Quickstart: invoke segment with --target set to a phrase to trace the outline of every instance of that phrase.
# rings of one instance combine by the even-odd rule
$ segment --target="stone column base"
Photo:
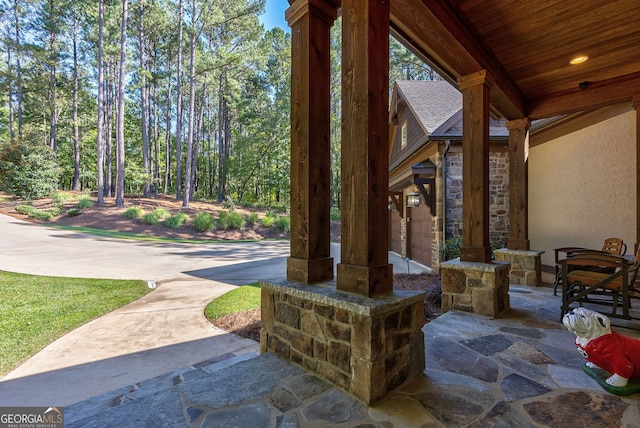
[[[261,352],[271,352],[303,367],[315,375],[328,381],[367,405],[372,404],[403,383],[424,371],[424,337],[421,329],[424,324],[424,305],[425,293],[406,290],[396,290],[390,295],[373,298],[337,291],[334,282],[312,285],[283,280],[275,283],[261,281],[262,293],[262,309]]]
[[[494,251],[496,261],[501,262],[509,262],[511,265],[509,279],[511,284],[535,286],[541,286],[542,283],[541,256],[545,252],[540,250],[512,250],[503,248]]]
[[[510,307],[509,298],[509,263],[491,263],[461,262],[458,258],[441,264],[442,308],[442,313],[452,310],[459,310],[497,318]]]

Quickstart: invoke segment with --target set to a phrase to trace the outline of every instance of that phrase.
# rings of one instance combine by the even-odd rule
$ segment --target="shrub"
[[[45,198],[54,194],[61,174],[61,168],[57,165],[55,154],[48,147],[38,143],[29,143],[22,141],[0,146],[0,189],[28,200]]]
[[[261,221],[263,226],[267,228],[268,228],[272,227],[275,223],[276,222],[276,218],[273,216],[269,214],[264,217],[263,217]]]
[[[54,204],[58,205],[62,205],[67,202],[71,201],[74,199],[74,195],[64,192],[57,192],[52,195],[52,200]]]
[[[55,215],[49,211],[36,209],[28,215],[30,216],[28,217],[44,221],[51,221]]]
[[[206,212],[198,212],[195,216],[193,222],[194,228],[195,226],[196,231],[201,232],[206,232],[213,229],[214,220],[210,213]]]
[[[506,246],[500,241],[492,241],[491,240],[490,245],[492,252],[498,249],[504,248]]]
[[[145,214],[144,210],[141,207],[133,206],[127,209],[122,215],[128,218],[135,219],[140,217]]]
[[[83,195],[78,201],[77,206],[77,208],[82,209],[91,208],[94,204],[94,202],[89,198],[91,197],[87,195]]]
[[[148,213],[144,215],[140,218],[141,223],[148,225],[155,225],[159,223],[160,219],[156,214],[155,212],[151,212],[153,213]]]
[[[154,210],[153,213],[155,215],[160,219],[165,219],[172,216],[171,215],[171,214],[167,209],[163,208],[158,208]]]
[[[60,214],[61,210],[59,207],[53,207],[46,210],[41,210],[34,207],[30,205],[25,204],[15,205],[14,209],[19,213],[26,215],[31,218],[37,219],[45,221],[50,221],[56,216]]]
[[[290,217],[288,216],[281,216],[277,218],[276,223],[277,227],[282,231],[286,233],[290,232]]]
[[[61,211],[62,211],[60,207],[56,206],[55,206],[45,210],[45,211],[50,213],[52,216],[56,216],[60,215]]]
[[[460,247],[462,244],[462,237],[455,237],[446,240],[445,245],[443,249],[443,260],[445,261],[449,260],[454,259],[460,256]]]
[[[72,217],[80,215],[82,212],[83,211],[79,208],[75,207],[73,208],[69,208],[71,209],[67,210],[66,215]]]
[[[172,229],[176,229],[180,228],[185,221],[188,220],[188,216],[184,213],[179,213],[177,214],[169,217],[165,219],[163,223],[165,227]]]
[[[228,228],[228,212],[226,211],[218,211],[218,218],[217,222],[218,228],[224,230]]]
[[[244,228],[245,224],[245,220],[241,214],[237,212],[231,212],[228,216],[227,222],[227,226],[229,229],[238,230]]]
[[[247,220],[246,220],[249,225],[253,225],[258,223],[258,220],[259,218],[257,213],[251,213],[247,218]]]
[[[30,205],[24,204],[19,204],[14,207],[14,210],[19,213],[24,215],[28,215],[32,212],[36,210],[36,208]]]
[[[446,239],[445,246],[443,249],[443,261],[445,261],[460,257],[460,247],[462,244],[462,237],[455,237],[447,240]],[[494,258],[493,251],[504,247],[503,243],[499,241],[491,241],[490,245],[492,253],[492,259]]]

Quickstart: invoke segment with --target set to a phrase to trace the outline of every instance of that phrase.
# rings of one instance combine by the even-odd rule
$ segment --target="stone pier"
[[[496,261],[501,262],[509,262],[511,265],[509,277],[510,284],[536,286],[541,286],[542,282],[541,256],[545,252],[541,250],[531,250],[527,251],[519,250],[512,250],[503,248],[494,251]]]
[[[441,264],[442,302],[442,313],[452,310],[457,310],[479,314],[493,318],[497,318],[510,307],[509,300],[509,276],[510,264],[499,262],[494,263],[462,262],[458,259],[454,259]]]
[[[318,285],[310,285],[284,280],[278,283],[261,281],[262,293],[262,311],[261,352],[270,352],[299,365],[316,375],[332,383],[365,404],[372,404],[409,379],[423,372],[425,351],[423,334],[425,293],[406,290],[395,290],[392,294],[370,298],[336,290],[334,281]]]

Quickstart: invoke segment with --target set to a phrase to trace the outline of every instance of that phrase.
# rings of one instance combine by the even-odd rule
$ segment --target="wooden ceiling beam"
[[[598,82],[587,82],[584,90],[579,87],[570,90],[558,92],[551,95],[530,100],[527,104],[526,108],[527,118],[538,119],[583,111],[592,110],[611,105],[632,101],[633,96],[640,93],[640,72],[634,73]]]
[[[434,16],[419,2],[404,0],[394,0],[391,4],[391,31],[401,43],[405,44],[409,49],[431,64],[451,82],[456,82],[458,77],[478,71],[479,66],[464,50],[455,38],[443,28]]]
[[[478,42],[478,38],[470,32],[458,16],[445,2],[434,0],[411,1],[407,0],[394,0],[391,4],[391,21],[392,31],[400,37],[400,42],[407,42],[412,45],[412,50],[420,52],[420,56],[440,72],[444,72],[451,81],[455,82],[458,78],[485,69],[496,80],[491,92],[492,110],[509,119],[522,118],[524,113],[524,98],[513,81],[495,58]]]

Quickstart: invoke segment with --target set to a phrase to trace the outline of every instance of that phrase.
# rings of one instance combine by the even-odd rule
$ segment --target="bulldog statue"
[[[631,378],[640,378],[640,340],[619,334],[610,328],[610,321],[607,316],[585,308],[580,307],[564,315],[563,323],[567,329],[576,335],[575,343],[579,351],[587,361],[586,365],[591,368],[599,368],[612,375],[606,379],[606,384],[617,387],[625,387]]]

